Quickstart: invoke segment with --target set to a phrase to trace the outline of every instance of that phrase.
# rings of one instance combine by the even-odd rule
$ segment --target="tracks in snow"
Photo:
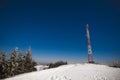
[[[58,76],[54,75],[55,76],[51,76],[51,78],[48,79],[50,80],[71,80],[71,79],[65,76]]]
[[[120,75],[119,77],[120,71],[120,69],[118,68],[114,68],[103,65],[87,64],[70,64],[72,65],[68,64],[70,65],[64,65],[57,68],[50,69],[41,71],[34,72],[22,74],[20,75],[18,75],[14,77],[6,79],[4,80],[120,80]]]
[[[50,77],[48,78],[48,80],[73,80],[64,74],[66,73],[75,66],[74,65],[72,65],[68,67],[64,67],[64,66],[59,67],[59,70],[58,70],[51,75],[50,75]],[[65,65],[66,66],[66,65]],[[64,68],[63,67],[64,67]],[[63,68],[63,69],[62,69]]]

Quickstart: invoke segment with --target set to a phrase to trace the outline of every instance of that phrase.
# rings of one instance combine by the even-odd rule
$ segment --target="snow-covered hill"
[[[114,68],[103,65],[89,64],[69,64],[71,65],[66,65],[56,68],[45,70],[33,72],[24,74],[18,75],[14,77],[6,79],[4,80],[120,80],[120,68]]]

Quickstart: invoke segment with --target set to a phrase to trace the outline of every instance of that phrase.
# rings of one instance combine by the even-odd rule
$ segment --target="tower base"
[[[88,63],[96,63],[93,61],[88,61]]]

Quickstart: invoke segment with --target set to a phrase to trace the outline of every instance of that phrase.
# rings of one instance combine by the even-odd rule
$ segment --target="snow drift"
[[[4,80],[120,80],[120,68],[116,68],[110,67],[104,65],[90,64],[71,64],[67,65],[64,65],[57,68],[50,69],[39,71],[29,73],[18,75],[14,77],[6,79]]]

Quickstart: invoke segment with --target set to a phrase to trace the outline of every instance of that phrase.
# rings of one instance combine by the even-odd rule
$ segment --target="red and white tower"
[[[89,27],[88,23],[86,26],[87,37],[88,47],[88,63],[94,63],[92,56],[92,50],[90,40]]]

